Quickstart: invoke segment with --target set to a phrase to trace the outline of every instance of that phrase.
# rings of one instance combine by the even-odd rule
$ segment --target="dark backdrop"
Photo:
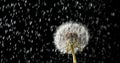
[[[90,37],[89,43],[81,53],[76,53],[78,63],[120,63],[120,51],[119,53],[120,47],[120,30],[119,32],[120,26],[120,2],[116,0],[0,0],[0,63],[72,63],[72,56],[67,54],[61,54],[55,47],[53,41],[53,34],[59,25],[68,21],[79,22],[85,25],[89,29]]]

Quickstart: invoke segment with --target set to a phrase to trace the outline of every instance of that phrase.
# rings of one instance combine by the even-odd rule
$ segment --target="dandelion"
[[[89,38],[89,34],[87,28],[83,25],[80,23],[69,22],[65,23],[58,27],[58,29],[57,29],[55,34],[54,35],[54,43],[57,49],[62,53],[72,54],[73,58],[73,63],[77,63],[75,53],[80,52],[82,52],[84,48],[88,43]]]

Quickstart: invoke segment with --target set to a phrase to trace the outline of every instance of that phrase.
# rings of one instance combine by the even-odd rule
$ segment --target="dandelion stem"
[[[73,58],[73,63],[77,63],[76,56],[75,54],[73,45],[71,45],[71,49]]]

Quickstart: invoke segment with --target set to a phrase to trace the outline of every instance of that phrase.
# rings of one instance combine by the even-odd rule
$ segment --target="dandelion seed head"
[[[88,44],[89,36],[88,30],[85,26],[80,23],[68,22],[65,23],[59,26],[54,35],[54,43],[56,47],[60,52],[65,53],[71,54],[70,45],[73,45],[75,53],[78,51],[81,52],[86,45]],[[69,41],[69,45],[68,43]]]

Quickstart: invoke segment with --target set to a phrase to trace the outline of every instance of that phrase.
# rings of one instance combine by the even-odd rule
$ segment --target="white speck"
[[[110,32],[107,32],[107,35],[110,35]]]
[[[4,41],[5,37],[5,36],[3,36],[2,38]]]
[[[44,51],[43,48],[39,51],[42,52]]]
[[[8,31],[9,30],[5,30],[5,35]]]
[[[27,60],[27,63],[31,63],[30,60]]]
[[[79,6],[78,5],[78,9],[81,9],[83,7]]]
[[[41,18],[40,17],[39,22],[41,22]]]
[[[31,51],[27,50],[26,53],[29,53]]]
[[[76,5],[80,4],[78,3],[80,2],[76,1]]]
[[[50,30],[53,31],[54,30],[54,26],[50,26]]]
[[[39,33],[36,35],[39,37],[42,35]]]
[[[93,3],[90,3],[89,6],[92,7],[93,5]]]
[[[2,47],[4,47],[4,42],[2,42]]]
[[[31,9],[27,8],[27,12],[31,11],[29,10]]]
[[[29,24],[30,26],[32,23],[32,21],[30,21]]]
[[[0,21],[2,21],[2,18],[0,18]]]
[[[48,18],[48,22],[50,22],[50,18]]]
[[[30,49],[30,53],[32,50],[32,46]]]
[[[112,11],[111,16],[115,16],[115,12],[113,12]]]

